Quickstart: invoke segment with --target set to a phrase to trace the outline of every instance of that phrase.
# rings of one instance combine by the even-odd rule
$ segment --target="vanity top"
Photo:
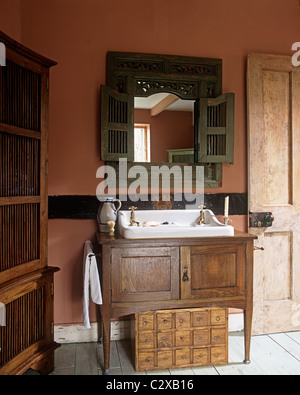
[[[117,231],[114,236],[110,236],[106,233],[97,232],[97,240],[99,244],[104,245],[133,245],[144,244],[146,243],[150,245],[152,244],[167,245],[195,245],[200,243],[203,244],[214,244],[219,241],[222,244],[240,241],[250,239],[257,239],[257,235],[251,235],[251,234],[235,230],[234,232],[234,236],[223,236],[190,238],[186,237],[174,238],[168,238],[146,239],[126,239],[121,236]]]

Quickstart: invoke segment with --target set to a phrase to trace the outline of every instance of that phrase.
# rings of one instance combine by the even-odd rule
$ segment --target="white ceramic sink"
[[[139,210],[135,211],[135,219],[140,223],[140,227],[136,225],[130,226],[130,211],[119,211],[118,216],[118,228],[120,233],[124,238],[129,239],[158,238],[204,237],[225,236],[234,236],[234,228],[230,225],[225,225],[218,221],[213,212],[209,209],[204,210],[205,220],[204,224],[198,225],[200,210],[198,210]],[[145,226],[147,223],[155,226]]]

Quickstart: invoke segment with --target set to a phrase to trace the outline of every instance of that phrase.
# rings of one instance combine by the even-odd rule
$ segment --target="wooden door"
[[[112,250],[112,302],[128,302],[164,300],[178,299],[179,295],[179,248],[175,247],[156,247],[154,248],[125,248],[121,249],[117,248]]]
[[[254,54],[249,54],[248,59],[247,84],[248,90],[248,147],[249,185],[249,212],[273,212],[274,220],[272,227],[264,228],[249,228],[250,233],[258,235],[257,245],[265,249],[254,253],[254,300],[253,333],[267,333],[300,330],[299,314],[300,310],[300,186],[300,68],[293,67],[289,56]]]
[[[0,32],[0,39],[7,44],[6,49],[6,67],[0,67],[0,220],[1,226],[0,235],[0,284],[18,277],[23,274],[37,270],[47,265],[47,237],[48,203],[47,177],[48,169],[48,104],[49,66],[56,63],[49,60],[43,60],[46,64],[39,63],[39,57],[28,50],[24,49],[19,53],[13,48],[17,45]],[[28,57],[24,55],[24,51],[29,51],[32,55]]]
[[[193,299],[219,297],[231,297],[245,295],[245,266],[246,262],[245,258],[246,254],[244,245],[215,245],[211,246],[181,247],[181,299]]]

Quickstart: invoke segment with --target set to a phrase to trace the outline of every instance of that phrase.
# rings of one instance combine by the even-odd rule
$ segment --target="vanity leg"
[[[98,331],[98,342],[101,346],[103,343],[103,324],[101,308],[102,307],[98,306],[97,313]]]
[[[109,369],[110,365],[110,347],[111,329],[111,325],[110,321],[107,321],[103,322],[103,340],[104,360],[104,375],[110,375]]]
[[[244,310],[244,332],[245,352],[245,358],[243,362],[244,364],[248,364],[251,362],[250,359],[250,349],[251,337],[252,317],[252,310],[251,308],[249,309]]]

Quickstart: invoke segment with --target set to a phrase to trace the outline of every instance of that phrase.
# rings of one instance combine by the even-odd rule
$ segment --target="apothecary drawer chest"
[[[200,366],[226,364],[228,361],[228,309],[214,308],[205,308],[201,309],[189,309],[161,310],[149,312],[144,312],[135,314],[135,321],[133,335],[134,346],[135,367],[137,371],[186,367],[191,366]]]

